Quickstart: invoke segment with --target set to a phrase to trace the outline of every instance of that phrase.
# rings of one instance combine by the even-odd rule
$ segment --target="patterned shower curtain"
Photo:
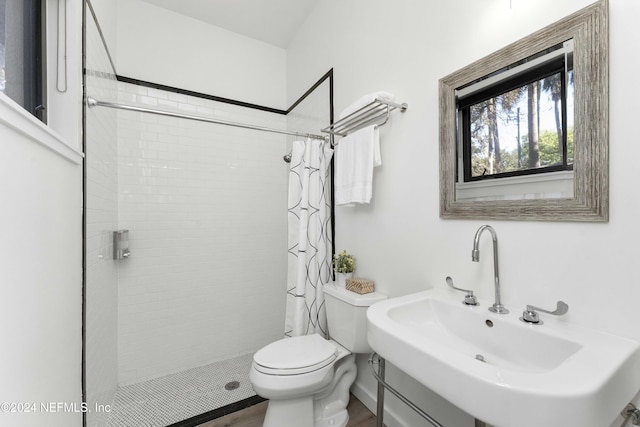
[[[332,254],[330,195],[330,162],[333,152],[329,142],[316,139],[308,139],[304,141],[294,141],[289,176],[288,213],[288,266],[285,335],[289,337],[318,333],[327,338],[327,330],[323,291],[323,286],[331,281]]]

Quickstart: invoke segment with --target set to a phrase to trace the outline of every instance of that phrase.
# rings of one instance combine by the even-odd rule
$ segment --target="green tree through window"
[[[508,78],[466,95],[458,100],[458,109],[461,114],[464,181],[469,181],[572,169],[573,161],[573,74],[566,64],[565,56],[561,56]]]

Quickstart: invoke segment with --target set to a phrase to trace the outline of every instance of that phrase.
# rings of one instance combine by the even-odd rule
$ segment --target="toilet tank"
[[[325,285],[324,292],[325,306],[329,333],[329,337],[353,353],[369,353],[373,351],[368,344],[367,339],[367,326],[366,311],[368,307],[375,303],[386,299],[386,296],[376,292],[361,295],[333,285]]]

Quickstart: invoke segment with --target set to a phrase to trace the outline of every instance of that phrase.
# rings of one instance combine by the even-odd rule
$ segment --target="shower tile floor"
[[[255,393],[249,380],[249,374],[253,353],[191,369],[181,372],[118,388],[114,401],[107,427],[164,427],[225,406],[253,396]],[[232,390],[227,390],[224,386],[236,380],[240,385]]]

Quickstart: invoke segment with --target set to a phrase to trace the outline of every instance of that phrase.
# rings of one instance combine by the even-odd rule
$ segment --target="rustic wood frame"
[[[589,6],[439,80],[440,121],[440,217],[447,219],[476,219],[608,222],[609,211],[608,154],[609,123],[608,68],[609,63],[608,40],[608,0],[601,0]],[[456,171],[456,111],[455,90],[473,81],[570,39],[574,39],[574,103],[575,107],[574,120],[575,155],[574,160],[574,198],[484,201],[457,201],[455,197]]]

